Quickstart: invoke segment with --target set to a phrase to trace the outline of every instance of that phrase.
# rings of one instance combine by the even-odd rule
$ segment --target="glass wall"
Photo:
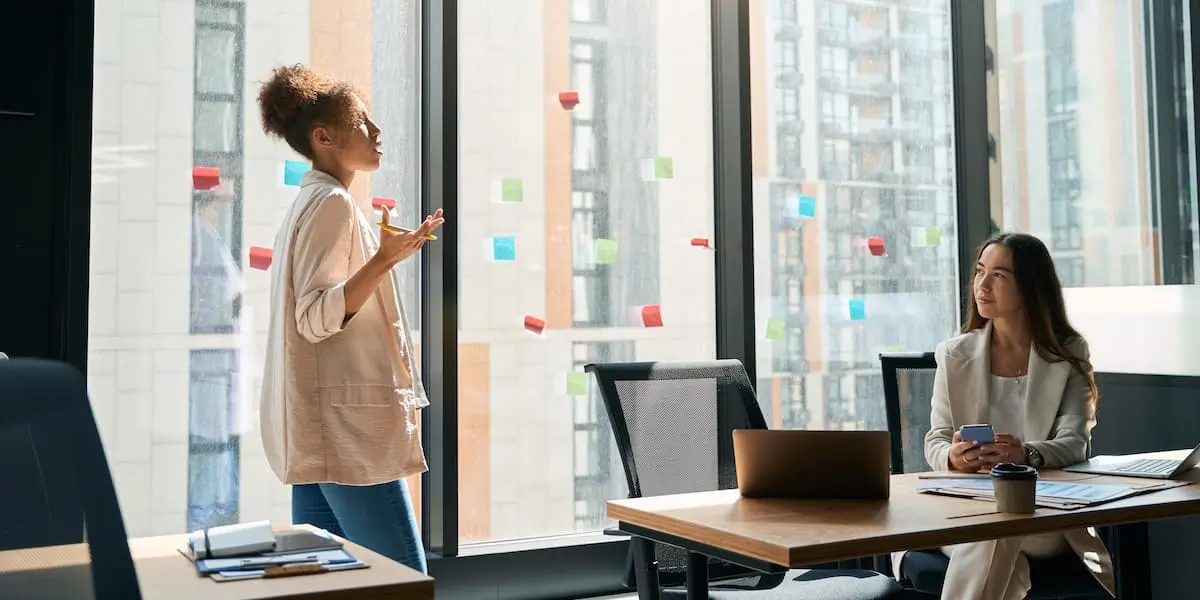
[[[460,540],[465,543],[598,530],[606,525],[604,501],[626,495],[625,478],[597,389],[582,367],[589,361],[699,359],[714,357],[714,263],[711,251],[691,245],[691,239],[713,237],[710,8],[692,0],[559,2],[490,0],[459,11],[459,218],[460,224],[459,383]]]
[[[1188,2],[1152,3],[1165,13],[1153,14],[1151,4],[1135,0],[995,0],[999,90],[999,137],[1003,195],[997,199],[1002,229],[1030,232],[1046,241],[1066,287],[1070,316],[1090,340],[1097,369],[1118,372],[1200,374],[1190,333],[1200,322],[1200,297],[1195,290],[1196,204],[1194,126],[1190,56],[1190,33],[1186,30]]]
[[[755,250],[755,289],[758,329],[758,395],[773,427],[828,429],[886,429],[878,355],[882,351],[927,351],[954,332],[957,319],[957,257],[949,1],[857,2],[846,0],[752,0],[750,24]]]
[[[248,257],[254,247],[271,247],[281,218],[298,191],[292,175],[308,166],[281,142],[265,138],[255,101],[260,84],[275,66],[300,62],[351,81],[368,91],[375,118],[383,128],[385,160],[380,172],[357,178],[351,191],[368,212],[372,197],[394,197],[401,219],[417,221],[419,24],[416,2],[391,0],[167,0],[135,3],[101,1],[96,4],[88,384],[130,535],[169,534],[210,525],[267,518],[279,523],[290,522],[290,495],[267,467],[258,432],[258,394],[269,287],[269,271],[252,269]],[[409,315],[417,315],[416,261],[401,266]]]

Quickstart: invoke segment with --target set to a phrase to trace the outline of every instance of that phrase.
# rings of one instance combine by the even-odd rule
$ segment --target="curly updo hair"
[[[361,116],[354,109],[354,98],[367,102],[367,97],[352,84],[329,77],[299,64],[288,66],[281,66],[274,69],[269,79],[263,84],[258,96],[263,128],[268,135],[282,139],[296,152],[311,160],[315,158],[310,134],[313,128],[319,125],[356,127]]]

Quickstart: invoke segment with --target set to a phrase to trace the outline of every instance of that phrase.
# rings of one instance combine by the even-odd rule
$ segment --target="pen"
[[[380,222],[379,225],[381,229],[394,233],[410,233],[414,230],[394,226],[386,223]],[[434,235],[429,234],[424,237],[425,240],[437,240],[438,238]]]
[[[968,473],[924,473],[919,475],[918,474],[918,479],[989,479],[991,478],[990,474],[978,473],[980,474]]]
[[[264,577],[268,578],[327,572],[329,570],[319,563],[301,563],[297,564],[268,567],[264,570]]]

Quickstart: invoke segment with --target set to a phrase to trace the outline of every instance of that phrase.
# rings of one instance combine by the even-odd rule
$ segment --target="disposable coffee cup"
[[[1002,463],[995,465],[991,471],[992,482],[999,512],[1015,514],[1031,514],[1035,512],[1036,504],[1036,486],[1038,475],[1037,470],[1028,466],[1009,463]]]

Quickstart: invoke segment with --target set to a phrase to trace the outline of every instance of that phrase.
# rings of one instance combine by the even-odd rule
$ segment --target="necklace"
[[[1029,356],[1026,354],[1023,365],[1019,357],[1013,360],[1013,354],[997,353],[998,365],[1000,373],[1004,376],[1013,378],[1018,385],[1023,384],[1027,369]],[[1031,349],[1026,351],[1031,353]],[[1015,373],[1012,375],[1007,375],[1010,373]],[[993,348],[994,352],[998,349]]]

